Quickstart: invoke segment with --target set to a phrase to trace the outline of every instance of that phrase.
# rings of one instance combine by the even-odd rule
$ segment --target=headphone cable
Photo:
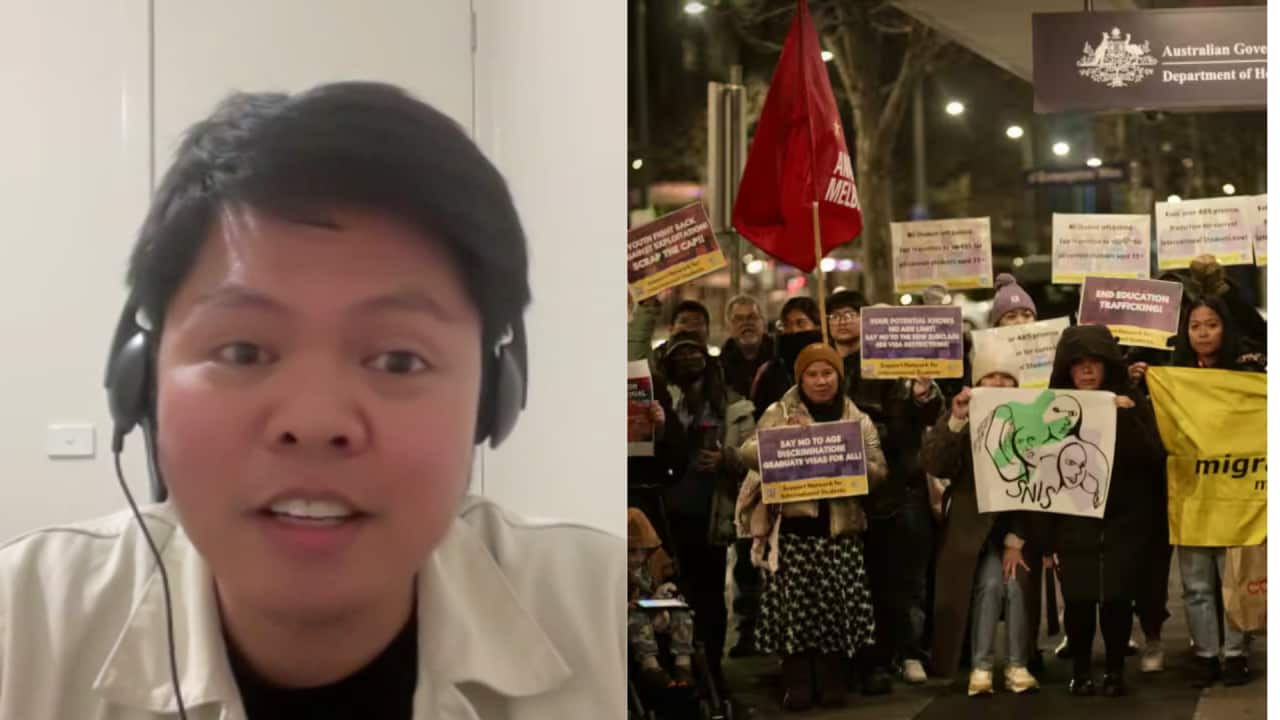
[[[170,586],[166,569],[160,552],[143,519],[139,509],[125,480],[121,463],[121,454],[118,445],[113,454],[116,473],[120,485],[156,561],[162,584],[166,610],[167,632],[171,679],[177,703],[178,713],[181,720],[187,720],[187,715],[178,677],[174,632],[173,613]]]

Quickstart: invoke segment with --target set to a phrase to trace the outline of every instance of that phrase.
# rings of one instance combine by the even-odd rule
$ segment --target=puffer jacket
[[[776,571],[778,567],[778,539],[782,517],[819,517],[819,503],[828,503],[831,536],[855,534],[867,529],[867,520],[858,497],[764,505],[762,501],[758,440],[758,431],[743,444],[739,456],[749,471],[739,493],[736,508],[737,529],[739,537],[753,539],[752,558],[754,564]],[[859,421],[862,431],[869,490],[875,491],[886,479],[889,472],[874,422],[846,397],[841,421]],[[816,422],[800,396],[799,387],[791,387],[782,398],[767,409],[756,430],[785,426],[795,419],[807,424]]]

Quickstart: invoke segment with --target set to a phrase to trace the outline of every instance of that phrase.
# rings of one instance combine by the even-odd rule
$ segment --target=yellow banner
[[[667,289],[681,285],[703,275],[710,273],[725,267],[727,263],[721,250],[717,250],[681,263],[639,280],[629,286],[637,302],[657,295]]]
[[[1082,285],[1086,276],[1095,277],[1111,278],[1134,279],[1144,279],[1148,277],[1147,273],[1131,272],[1117,272],[1111,273],[1103,271],[1091,271],[1087,273],[1055,273],[1052,277],[1051,283],[1056,284],[1073,284]]]
[[[868,483],[866,475],[857,476],[826,478],[814,478],[768,483],[763,485],[763,501],[768,504],[846,497],[868,494]]]
[[[861,361],[862,376],[869,378],[890,379],[923,377],[940,378],[963,378],[963,360],[910,358],[896,359],[869,359],[864,356]]]
[[[1267,378],[1265,374],[1192,368],[1154,367],[1147,372],[1147,381],[1154,405],[1160,435],[1168,452],[1170,543],[1204,547],[1257,545],[1266,539]]]
[[[1250,264],[1254,261],[1250,253],[1244,252],[1212,253],[1222,266]],[[1161,270],[1189,268],[1195,256],[1159,258],[1159,269]]]
[[[914,281],[906,280],[899,282],[895,282],[895,292],[904,293],[913,293],[920,292],[936,285],[942,285],[949,290],[957,290],[991,288],[990,276],[984,284],[979,276],[972,276],[948,276],[944,278],[927,279]]]
[[[1157,330],[1129,325],[1109,324],[1108,327],[1121,345],[1152,348],[1164,350],[1169,350],[1168,339],[1173,335]]]

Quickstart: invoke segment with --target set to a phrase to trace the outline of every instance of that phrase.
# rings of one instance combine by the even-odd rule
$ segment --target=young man
[[[890,668],[900,666],[903,679],[912,685],[926,682],[924,633],[927,619],[928,570],[934,545],[925,474],[919,457],[923,434],[942,412],[942,399],[936,384],[926,378],[900,381],[861,378],[860,361],[860,311],[867,305],[861,293],[842,289],[827,298],[828,321],[833,342],[844,363],[847,396],[875,422],[889,468],[888,480],[863,499],[869,526],[864,538],[866,565],[876,617],[877,642],[858,658],[864,694],[880,694],[891,690]]]
[[[394,86],[343,82],[296,95],[235,94],[189,131],[158,190],[130,261],[131,302],[146,321],[137,329],[128,310],[120,326],[139,343],[115,347],[109,373],[119,449],[127,424],[126,357],[147,362],[134,396],[155,441],[157,468],[171,499],[140,511],[147,535],[128,511],[89,523],[33,532],[0,548],[0,717],[138,720],[145,718],[491,718],[600,717],[600,708],[621,707],[625,693],[625,546],[602,533],[568,526],[530,526],[482,500],[464,499],[476,442],[500,439],[520,401],[496,373],[514,358],[503,337],[519,334],[529,295],[526,243],[503,179],[455,123]],[[489,401],[495,389],[513,408]]]

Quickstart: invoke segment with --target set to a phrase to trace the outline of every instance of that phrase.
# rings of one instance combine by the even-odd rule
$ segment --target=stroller
[[[702,720],[733,720],[732,704],[721,698],[709,668],[703,643],[695,642],[691,665],[694,682],[692,686],[661,689],[644,686],[636,681],[641,675],[639,663],[632,658],[629,663],[629,720],[682,720],[686,718]],[[628,548],[635,546],[654,551],[647,561],[656,571],[654,575],[656,581],[671,580],[679,588],[678,559],[667,555],[659,536],[643,511],[634,507],[628,509]],[[670,639],[665,635],[658,635],[659,658],[664,670],[668,672],[674,670],[670,647]],[[652,490],[660,522],[669,533],[659,487],[653,486],[645,489]]]

